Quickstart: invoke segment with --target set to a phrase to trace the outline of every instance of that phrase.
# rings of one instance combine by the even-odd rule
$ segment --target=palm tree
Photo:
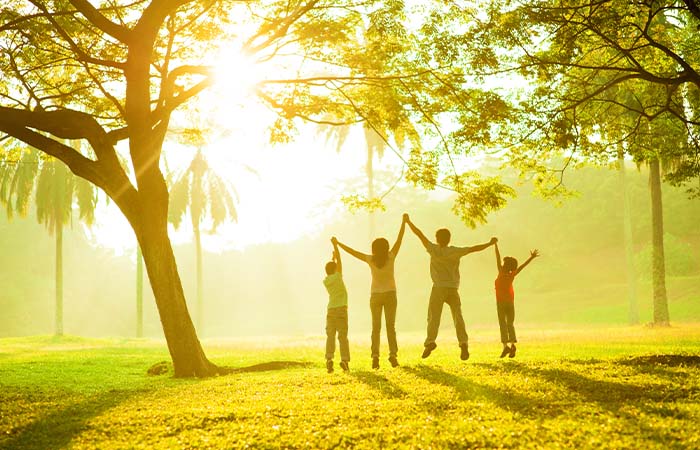
[[[237,213],[235,205],[239,199],[235,189],[231,186],[212,169],[207,162],[199,146],[195,156],[186,170],[176,179],[171,188],[169,211],[169,221],[178,229],[187,210],[189,211],[194,234],[196,257],[196,313],[197,328],[202,332],[203,311],[202,253],[201,240],[201,225],[206,216],[212,219],[212,230],[227,220],[237,221]]]
[[[26,215],[31,194],[34,186],[37,217],[38,222],[46,226],[50,234],[55,236],[55,336],[63,336],[63,227],[72,221],[72,212],[74,200],[78,204],[79,218],[90,226],[94,221],[94,213],[97,199],[95,187],[89,182],[70,173],[65,165],[52,158],[41,159],[36,152],[27,149],[14,166],[4,163],[0,193],[10,218],[13,210],[22,215]]]
[[[368,184],[368,199],[375,199],[374,184],[374,169],[373,164],[375,155],[380,159],[381,159],[386,148],[386,143],[378,133],[378,132],[365,123],[363,127],[367,152],[366,169],[366,173]],[[374,239],[375,235],[375,219],[374,212],[370,210],[369,219],[369,235],[370,239]]]
[[[365,174],[367,178],[367,199],[371,201],[375,198],[374,169],[374,162],[375,156],[381,159],[387,146],[386,142],[378,132],[365,121],[363,126],[366,148]],[[348,137],[352,125],[323,125],[319,127],[319,133],[325,136],[327,142],[336,141],[336,151],[339,152]],[[375,219],[374,212],[370,210],[368,228],[370,240],[375,237]]]
[[[139,338],[143,337],[143,258],[140,246],[137,240],[136,245],[137,254],[136,252],[136,337]]]

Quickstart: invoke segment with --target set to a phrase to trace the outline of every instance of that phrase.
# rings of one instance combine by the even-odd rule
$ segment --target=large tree
[[[529,0],[516,2],[492,0],[483,14],[474,14],[467,33],[472,44],[464,53],[483,76],[515,76],[522,81],[520,96],[512,95],[512,116],[519,118],[504,136],[510,146],[503,158],[525,172],[536,172],[535,178],[544,192],[561,190],[566,169],[585,162],[612,164],[621,150],[639,163],[649,164],[651,173],[650,183],[654,225],[654,323],[668,324],[668,315],[663,270],[663,230],[660,188],[660,162],[669,162],[666,178],[674,184],[683,184],[700,177],[700,148],[698,141],[700,82],[700,58],[696,50],[700,42],[700,15],[695,1],[675,1],[569,0],[556,2]]]
[[[0,11],[0,73],[0,132],[65,162],[72,172],[101,188],[119,208],[132,227],[140,245],[176,376],[210,376],[223,371],[205,357],[188,311],[167,228],[169,192],[159,162],[172,116],[214,83],[212,67],[222,47],[237,47],[259,63],[271,65],[255,93],[280,116],[271,129],[272,140],[288,140],[300,120],[337,125],[365,122],[402,152],[408,152],[409,180],[429,188],[441,184],[458,192],[456,207],[468,223],[482,222],[489,211],[501,207],[510,191],[496,181],[453,169],[442,177],[435,156],[462,152],[467,139],[489,140],[489,127],[505,119],[504,103],[496,96],[467,86],[461,64],[455,52],[455,36],[434,34],[431,23],[442,16],[443,2],[415,2],[410,12],[402,1],[254,0],[160,0],[91,2],[87,0],[7,0]],[[89,150],[78,151],[64,141],[82,141]],[[125,152],[130,172],[123,167],[117,150]],[[439,123],[449,123],[453,128],[442,129]]]

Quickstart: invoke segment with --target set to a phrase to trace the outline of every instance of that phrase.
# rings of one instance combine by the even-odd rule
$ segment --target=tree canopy
[[[494,179],[484,179],[454,163],[454,156],[469,154],[474,143],[489,144],[493,128],[510,117],[506,102],[471,82],[459,53],[465,39],[460,28],[450,28],[455,9],[451,2],[296,0],[146,0],[131,2],[116,0],[8,0],[0,10],[0,138],[9,146],[31,146],[63,162],[77,175],[100,187],[124,213],[139,241],[177,376],[205,376],[221,372],[203,353],[190,318],[167,231],[168,187],[159,164],[168,127],[182,108],[190,107],[214,83],[233,82],[217,75],[216,64],[231,47],[264,69],[265,76],[255,82],[255,93],[278,117],[271,127],[271,141],[288,141],[301,121],[333,125],[360,124],[375,131],[406,163],[408,180],[428,188],[441,185],[459,193],[456,209],[471,225],[483,220],[488,212],[501,207],[511,191]]]
[[[609,163],[621,149],[640,162],[655,158],[674,162],[668,165],[667,180],[680,185],[700,176],[700,150],[698,130],[700,123],[700,60],[697,49],[700,44],[700,16],[697,1],[674,1],[571,0],[555,2],[494,0],[481,12],[472,11],[468,19],[470,48],[465,53],[476,71],[486,77],[515,76],[522,80],[520,92],[510,96],[515,125],[509,129],[506,138],[512,151],[506,155],[510,162],[526,171],[536,171],[544,189],[561,186],[563,169],[583,160]],[[560,155],[557,168],[545,163],[554,154]],[[691,193],[700,193],[696,187],[690,187]]]

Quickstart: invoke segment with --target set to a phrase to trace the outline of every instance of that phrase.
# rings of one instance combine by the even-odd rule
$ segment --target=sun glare
[[[272,146],[269,142],[269,126],[275,121],[276,113],[265,106],[255,94],[256,85],[270,75],[270,70],[284,72],[283,68],[258,63],[230,47],[217,53],[214,66],[216,83],[198,96],[198,109],[207,117],[202,121],[215,130],[201,149],[212,169],[234,189],[239,200],[237,204],[238,221],[218,227],[215,234],[210,233],[211,223],[203,223],[202,243],[207,251],[216,252],[234,249],[241,250],[257,244],[288,242],[319,230],[329,220],[332,209],[328,205],[337,203],[340,196],[337,186],[363,172],[365,152],[344,151],[339,154],[319,137],[317,128],[312,125],[301,126],[296,140],[289,144]],[[99,223],[91,233],[95,241],[120,253],[133,251],[135,239],[125,220],[113,217],[118,211],[101,211]],[[169,169],[176,173],[188,167],[198,148],[174,142],[166,142],[164,149]],[[178,230],[170,229],[171,239],[177,245],[191,242],[193,233],[189,221],[185,220]],[[359,148],[364,145],[363,136],[352,133],[347,143],[349,148]]]
[[[254,59],[235,50],[227,49],[223,49],[217,55],[214,63],[215,83],[213,91],[216,96],[218,101],[229,103],[233,106],[240,106],[253,101],[256,84],[260,82],[263,78],[263,71],[261,65],[256,63]]]

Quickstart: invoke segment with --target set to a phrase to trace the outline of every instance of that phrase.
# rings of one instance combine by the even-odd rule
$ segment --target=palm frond
[[[378,158],[382,158],[387,145],[384,139],[372,128],[365,124],[363,128],[365,137],[366,144],[368,149],[368,154],[373,155],[377,154]]]
[[[89,226],[93,225],[95,220],[95,211],[98,198],[96,189],[93,184],[82,178],[77,178],[75,181],[75,195],[77,200],[79,211],[79,218]]]
[[[178,177],[172,186],[170,194],[168,217],[168,221],[173,224],[176,229],[180,226],[183,217],[187,209],[190,195],[190,185],[189,172],[185,171],[179,178]]]
[[[237,198],[237,194],[234,188],[227,183],[213,172],[209,174],[208,181],[209,189],[208,193],[210,212],[213,221],[212,228],[212,232],[229,217],[235,222],[237,221],[237,211],[235,207],[234,194]]]
[[[336,152],[340,153],[339,152],[346,141],[351,129],[350,125],[331,125],[323,124],[318,126],[318,134],[324,137],[326,143],[335,143],[336,148]]]
[[[38,170],[39,160],[39,156],[38,152],[31,150],[26,150],[22,155],[17,165],[16,171],[17,177],[17,181],[14,187],[15,203],[15,210],[22,216],[26,216],[28,212],[30,199],[34,186]]]

